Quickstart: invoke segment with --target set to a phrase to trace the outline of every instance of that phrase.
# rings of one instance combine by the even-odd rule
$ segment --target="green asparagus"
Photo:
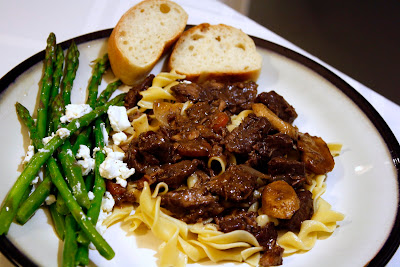
[[[42,84],[41,88],[39,106],[37,112],[37,126],[36,124],[38,134],[38,138],[42,138],[46,136],[47,130],[47,126],[48,108],[49,100],[53,79],[53,65],[56,58],[55,54],[56,50],[56,38],[54,33],[50,33],[49,38],[48,36],[47,42],[46,53],[44,63],[44,72],[42,80]]]
[[[78,249],[78,245],[76,241],[76,235],[77,225],[75,220],[73,216],[68,214],[65,218],[65,236],[64,240],[63,257],[62,266],[67,267],[74,267],[76,266],[75,261],[76,254]]]
[[[35,154],[20,175],[8,194],[0,211],[0,235],[7,233],[11,223],[16,213],[22,197],[31,182],[35,177],[41,167],[57,148],[63,144],[64,140],[57,135],[49,141],[46,145]],[[94,120],[106,112],[109,106],[114,105],[122,105],[125,94],[121,94],[116,97],[103,106],[97,108],[81,117],[70,122],[65,128],[72,134],[77,131],[81,127],[86,127]]]

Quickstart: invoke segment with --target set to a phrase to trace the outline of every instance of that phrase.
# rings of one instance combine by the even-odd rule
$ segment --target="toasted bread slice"
[[[187,22],[188,16],[181,6],[171,1],[165,0],[145,0],[129,9],[121,18],[114,29],[108,41],[108,52],[112,70],[116,76],[122,80],[125,84],[132,85],[139,82],[145,78],[165,51],[177,40],[184,30]]]
[[[238,81],[251,80],[255,81],[258,77],[262,66],[262,57],[256,50],[255,42],[249,36],[239,29],[224,24],[214,25],[206,23],[194,27],[184,32],[178,40],[169,59],[168,66],[169,70],[175,70],[177,73],[186,75],[186,79],[194,81],[198,81],[207,78],[227,78]]]

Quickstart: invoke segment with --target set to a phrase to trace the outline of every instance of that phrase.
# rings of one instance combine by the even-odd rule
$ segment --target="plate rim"
[[[347,96],[367,117],[377,130],[379,134],[383,139],[390,153],[393,164],[397,172],[398,197],[397,202],[397,210],[394,223],[388,237],[380,249],[365,266],[382,266],[386,265],[395,253],[400,244],[400,145],[390,128],[381,116],[371,104],[357,91],[335,73],[313,60],[303,55],[288,48],[270,41],[256,37],[250,36],[254,41],[256,45],[294,61],[304,66],[317,74],[333,85]],[[36,64],[41,62],[45,56],[45,50],[42,50],[23,61],[8,72],[0,80],[0,94],[4,91],[23,73]],[[0,235],[0,251],[10,262],[16,266],[38,266],[20,250],[8,239],[6,235]],[[65,51],[73,41],[77,44],[79,44],[103,38],[109,37],[113,29],[111,28],[89,33],[69,39],[60,43],[61,46]],[[187,25],[186,30],[195,25]]]

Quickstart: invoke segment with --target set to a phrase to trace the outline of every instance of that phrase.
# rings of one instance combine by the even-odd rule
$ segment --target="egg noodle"
[[[252,266],[258,266],[263,248],[252,234],[243,230],[237,230],[227,233],[219,231],[214,223],[204,223],[188,224],[171,216],[171,213],[160,206],[162,194],[168,193],[168,185],[164,183],[158,183],[152,193],[149,185],[145,181],[144,188],[140,191],[136,189],[135,194],[137,203],[114,208],[112,215],[103,221],[103,225],[109,226],[120,221],[129,225],[129,232],[134,232],[139,226],[144,225],[159,239],[163,241],[158,249],[160,253],[159,266],[184,266],[189,262],[195,262],[206,259],[216,262],[226,261],[245,262]],[[312,193],[314,204],[314,213],[311,219],[303,221],[299,233],[289,231],[279,232],[277,242],[284,250],[284,257],[296,253],[308,251],[313,247],[318,239],[323,238],[332,233],[337,227],[337,222],[344,219],[344,215],[331,209],[331,205],[321,197],[326,190],[326,175],[316,175],[311,179],[311,183],[304,188]],[[139,115],[145,110],[153,108],[153,101],[161,99],[174,100],[170,88],[178,83],[177,79],[182,79],[186,77],[172,73],[161,73],[154,78],[153,85],[145,91],[141,93],[143,97],[135,108],[128,110],[128,115],[132,113],[139,113],[138,117],[131,122],[132,128],[126,131],[130,135],[125,144],[143,132],[157,129],[159,124],[149,122],[146,114]],[[231,124],[227,127],[230,132],[240,124],[245,117],[253,111],[246,110],[231,117]],[[261,226],[271,221],[277,224],[278,220],[262,214],[257,206],[249,208],[258,212],[257,222]],[[208,165],[215,161],[220,163],[223,172],[226,166],[226,161],[235,162],[234,158],[227,159],[221,158],[210,158]],[[341,144],[330,144],[329,148],[333,156],[338,156],[341,149]],[[189,188],[191,181],[196,177],[189,177],[188,183]]]

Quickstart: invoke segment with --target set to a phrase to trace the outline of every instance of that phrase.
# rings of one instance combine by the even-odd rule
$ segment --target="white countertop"
[[[24,60],[43,49],[47,37],[50,32],[56,33],[58,43],[80,35],[100,30],[114,27],[121,16],[127,9],[140,0],[121,0],[117,1],[105,0],[88,0],[84,1],[76,0],[65,1],[45,0],[38,0],[34,1],[22,0],[7,1],[3,0],[0,4],[0,77],[4,76],[7,72]],[[204,22],[213,24],[222,23],[234,26],[251,35],[277,43],[300,53],[310,58],[328,68],[348,83],[364,97],[380,114],[389,126],[398,140],[400,140],[400,124],[399,120],[400,106],[383,97],[367,87],[330,66],[267,29],[223,4],[217,1],[209,0],[176,0],[186,11],[189,15],[188,24],[198,24]],[[400,266],[400,252],[398,251],[387,266]],[[0,266],[12,266],[4,256],[0,254]]]

